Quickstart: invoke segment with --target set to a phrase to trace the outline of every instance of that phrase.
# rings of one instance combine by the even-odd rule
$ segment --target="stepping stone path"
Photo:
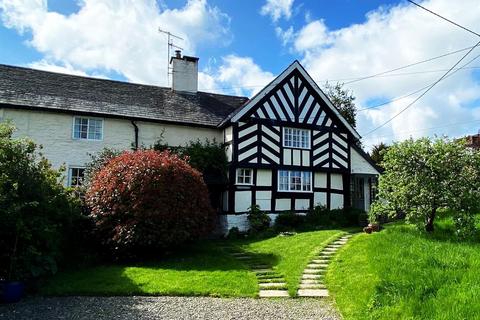
[[[260,261],[258,261],[251,255],[247,252],[235,251],[230,254],[236,259],[249,266],[249,267],[255,274],[257,278],[259,285],[259,298],[282,297],[289,297],[287,289],[286,282],[283,276],[274,270],[273,271],[272,267]]]
[[[352,235],[351,234],[347,234],[330,243],[315,257],[311,261],[307,266],[303,273],[297,296],[302,297],[327,297],[329,294],[324,282],[324,277],[330,260],[337,250],[345,244]]]

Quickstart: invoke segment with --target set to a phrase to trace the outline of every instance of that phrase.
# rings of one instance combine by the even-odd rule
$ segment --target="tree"
[[[324,86],[325,92],[328,97],[332,103],[338,110],[348,123],[354,128],[356,127],[356,107],[354,102],[355,98],[350,90],[344,89],[344,83],[337,83],[333,85],[328,82],[326,82]]]
[[[448,209],[452,212],[458,235],[467,235],[475,230],[473,216],[480,207],[480,153],[465,146],[464,141],[439,138],[435,139],[423,138],[416,140],[410,139],[402,142],[393,144],[384,155],[384,173],[380,176],[378,198],[372,206],[372,216],[386,213],[393,217],[399,209],[405,213],[407,222],[412,222],[424,227],[426,231],[430,232],[434,230],[434,221],[440,209]]]
[[[383,168],[383,165],[382,165],[384,158],[384,156],[387,151],[389,147],[388,145],[382,142],[378,144],[373,146],[373,147],[370,154],[371,159],[379,166]]]
[[[171,247],[208,234],[212,229],[215,216],[208,199],[208,191],[200,173],[178,156],[166,151],[141,150],[133,152],[127,151],[113,158],[94,174],[85,196],[86,202],[91,211],[91,215],[96,224],[96,233],[115,259],[135,258],[164,252]]]
[[[61,172],[52,169],[50,163],[37,152],[39,148],[31,139],[14,139],[12,136],[15,129],[11,124],[0,123],[0,279],[22,280],[56,272],[58,259],[61,255],[68,228],[79,212],[78,204],[68,191],[60,183]]]

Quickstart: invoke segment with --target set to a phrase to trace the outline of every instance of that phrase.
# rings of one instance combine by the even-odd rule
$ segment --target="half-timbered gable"
[[[342,116],[299,63],[296,61],[280,75],[243,106],[235,111],[224,123],[232,138],[229,142],[230,157],[229,187],[224,198],[224,210],[230,213],[242,213],[247,211],[250,206],[257,204],[264,210],[271,212],[292,211],[303,212],[317,205],[323,205],[329,208],[340,208],[348,204],[350,199],[351,146],[359,138],[358,134]]]

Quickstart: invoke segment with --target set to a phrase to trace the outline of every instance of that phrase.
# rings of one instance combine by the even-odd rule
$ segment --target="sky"
[[[183,49],[183,54],[199,57],[199,90],[204,91],[247,96],[252,96],[295,60],[299,61],[319,85],[340,82],[356,97],[358,132],[367,151],[375,144],[425,136],[443,136],[457,137],[480,132],[480,46],[474,49],[457,66],[457,70],[440,82],[416,102],[422,90],[435,82],[480,40],[477,36],[455,26],[403,0],[334,0],[113,0],[0,0],[0,63],[44,70],[148,84],[167,86],[167,36],[157,31],[159,27],[180,37],[173,42]],[[418,0],[422,5],[480,34],[480,0]],[[411,64],[415,65],[390,72],[385,72]],[[429,62],[417,63],[432,58]]]

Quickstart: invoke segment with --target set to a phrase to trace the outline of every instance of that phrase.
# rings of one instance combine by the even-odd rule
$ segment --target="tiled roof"
[[[45,109],[62,112],[97,114],[103,116],[121,117],[140,120],[161,121],[195,125],[216,127],[232,112],[244,104],[249,98],[200,92],[194,94],[175,92],[169,88],[69,75],[4,65],[0,65],[0,107],[3,105],[39,109]]]

